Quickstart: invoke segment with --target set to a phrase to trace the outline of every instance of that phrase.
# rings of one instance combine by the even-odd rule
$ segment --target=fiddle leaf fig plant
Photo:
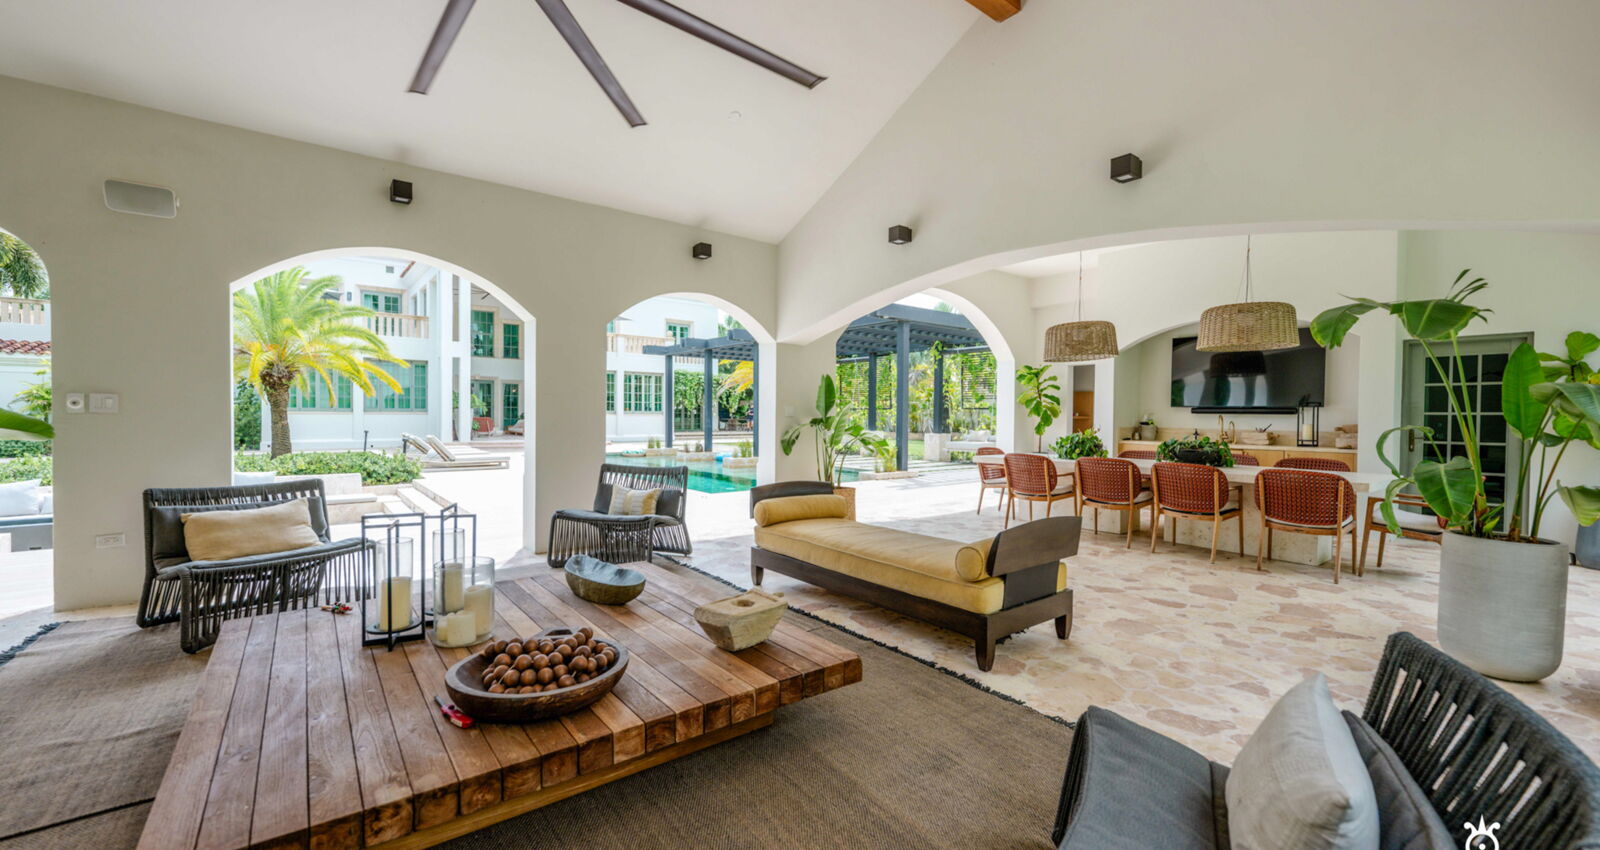
[[[1016,379],[1021,388],[1017,400],[1035,421],[1034,431],[1037,438],[1037,450],[1043,452],[1043,436],[1060,414],[1060,385],[1058,379],[1049,373],[1050,365],[1032,366],[1023,365],[1017,368]]]
[[[1395,478],[1387,488],[1381,514],[1392,531],[1400,531],[1393,497],[1412,486],[1449,528],[1470,536],[1518,541],[1537,541],[1549,504],[1559,496],[1584,526],[1600,520],[1600,488],[1562,485],[1555,474],[1569,447],[1582,442],[1600,450],[1600,382],[1586,358],[1600,349],[1600,336],[1582,331],[1568,334],[1565,354],[1541,354],[1525,342],[1511,353],[1502,379],[1501,412],[1520,443],[1522,463],[1512,472],[1506,504],[1491,503],[1486,491],[1474,397],[1461,361],[1460,336],[1475,321],[1486,321],[1491,311],[1468,302],[1489,283],[1465,269],[1454,281],[1446,298],[1388,302],[1359,298],[1319,314],[1311,324],[1312,335],[1325,349],[1339,346],[1362,316],[1379,309],[1396,317],[1408,335],[1419,342],[1432,368],[1442,381],[1461,448],[1458,455],[1446,458],[1430,427],[1401,426],[1384,431],[1376,443],[1377,454]],[[1409,472],[1402,471],[1386,451],[1390,437],[1409,432],[1420,436],[1430,457],[1418,461]]]
[[[840,398],[837,385],[832,375],[824,374],[820,379],[816,401],[817,416],[789,428],[781,437],[780,446],[785,455],[790,455],[805,432],[813,431],[818,480],[839,486],[845,458],[865,448],[876,458],[889,444],[887,440],[868,431]]]

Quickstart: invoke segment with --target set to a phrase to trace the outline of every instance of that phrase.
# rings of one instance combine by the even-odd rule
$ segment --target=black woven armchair
[[[562,568],[568,558],[578,554],[587,554],[615,563],[648,560],[655,555],[684,556],[691,554],[692,546],[685,522],[688,467],[684,466],[660,467],[602,464],[592,510],[558,510],[552,517],[547,559],[552,568]],[[628,516],[608,514],[614,484],[633,490],[662,489],[654,515]]]
[[[367,596],[369,585],[362,572],[363,552],[371,543],[360,538],[330,541],[323,484],[318,478],[246,486],[148,489],[144,493],[146,575],[136,620],[140,628],[179,621],[181,649],[191,654],[213,644],[224,620],[340,601],[353,602]],[[247,510],[299,498],[308,499],[312,527],[321,541],[319,545],[284,552],[220,561],[195,561],[188,558],[181,514],[218,510]]]

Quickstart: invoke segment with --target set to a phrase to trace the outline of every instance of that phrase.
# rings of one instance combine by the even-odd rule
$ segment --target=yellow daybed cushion
[[[764,549],[866,581],[973,612],[987,614],[1002,609],[1004,581],[986,576],[985,565],[991,539],[969,544],[831,517],[790,520],[756,528],[755,543]],[[1066,571],[1064,563],[1058,573],[1057,590],[1066,589]],[[785,501],[776,498],[758,503],[757,509],[769,502]]]
[[[764,499],[754,506],[754,518],[758,526],[763,527],[796,520],[819,518],[845,518],[848,514],[848,504],[843,496],[829,494],[806,495]]]
[[[321,542],[310,523],[309,502],[303,497],[270,506],[255,509],[213,511],[182,514],[185,545],[191,559],[197,561],[215,561],[287,551],[316,545]]]

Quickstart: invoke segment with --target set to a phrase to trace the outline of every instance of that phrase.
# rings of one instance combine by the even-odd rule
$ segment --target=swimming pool
[[[660,467],[684,465],[688,466],[688,485],[691,490],[709,493],[719,493],[747,491],[756,485],[756,470],[752,467],[726,469],[722,462],[722,454],[712,461],[682,461],[672,457],[660,456],[649,457],[622,453],[608,453],[605,457],[607,463]],[[845,480],[855,480],[855,470],[846,469],[843,476]]]

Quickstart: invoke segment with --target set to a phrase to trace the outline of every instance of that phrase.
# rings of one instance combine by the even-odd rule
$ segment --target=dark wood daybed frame
[[[996,641],[1053,618],[1058,639],[1068,639],[1072,627],[1073,589],[1055,590],[1059,562],[1077,553],[1082,520],[1078,517],[1060,516],[1037,520],[998,533],[991,547],[986,566],[987,574],[1005,581],[1002,609],[991,614],[980,614],[863,580],[755,546],[751,550],[751,581],[759,586],[767,569],[957,632],[974,640],[978,669],[989,672],[994,663]],[[763,499],[804,495],[833,494],[833,486],[823,482],[798,481],[759,486],[751,490],[751,511]]]

